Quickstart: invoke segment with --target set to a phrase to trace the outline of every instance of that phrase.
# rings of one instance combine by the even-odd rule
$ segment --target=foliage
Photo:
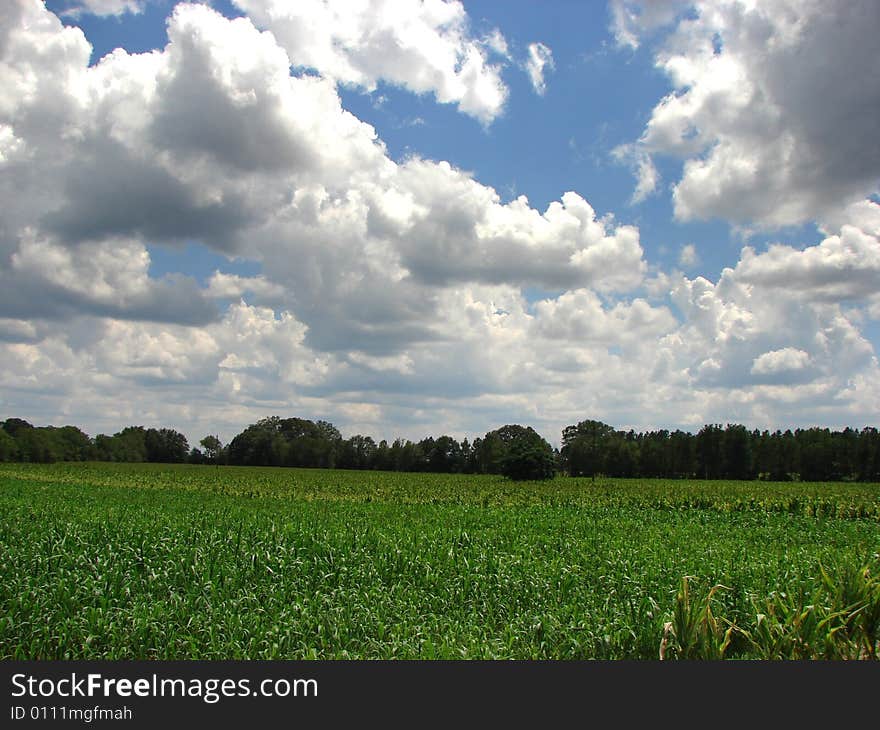
[[[94,458],[95,454],[92,443],[88,436],[74,426],[54,427],[34,427],[19,419],[9,419],[5,422],[0,439],[0,461],[17,461],[41,463],[49,463],[57,461],[76,461]]]
[[[585,420],[574,426],[565,427],[562,434],[562,445],[561,454],[571,476],[595,475],[604,471],[603,463],[615,434],[613,428],[607,424],[592,420]]]
[[[305,419],[269,417],[249,426],[241,433],[232,439],[228,447],[228,460],[231,465],[257,465],[315,467],[331,468],[335,466],[342,450],[342,437],[332,424],[322,421],[314,422]]]
[[[771,481],[880,481],[880,436],[875,428],[867,427],[859,431],[850,428],[835,432],[820,428],[779,431],[750,431],[740,424],[707,424],[695,435],[679,431],[658,430],[642,433],[615,431],[609,425],[594,421],[584,421],[563,430],[561,455],[564,469],[572,476],[603,474],[620,477],[698,478],[707,479],[761,479]]]
[[[672,620],[665,624],[659,654],[661,660],[666,658],[715,660],[723,659],[730,645],[734,627],[730,622],[716,618],[712,609],[712,603],[716,592],[726,588],[719,584],[712,587],[704,598],[691,599],[690,576],[684,576],[676,597]]]
[[[0,428],[0,462],[13,462],[19,460],[19,453],[16,440],[4,430]]]
[[[213,463],[218,461],[221,459],[223,452],[223,447],[222,443],[218,437],[214,435],[209,435],[200,440],[200,444],[204,450],[204,457],[206,461]]]
[[[269,417],[248,426],[224,449],[217,436],[208,436],[199,443],[204,448],[188,451],[185,435],[171,429],[130,426],[111,436],[100,434],[92,440],[76,427],[35,427],[22,419],[8,418],[0,430],[0,460],[50,463],[55,461],[180,462],[270,466],[447,473],[505,474],[512,443],[536,433],[532,428],[515,424],[496,429],[470,441],[443,434],[414,442],[399,438],[391,442],[357,434],[344,440],[338,429],[328,421]],[[740,424],[707,424],[696,434],[662,429],[642,433],[618,431],[601,421],[585,420],[563,429],[561,450],[554,454],[555,468],[572,476],[650,478],[785,481],[880,481],[880,433],[874,428],[834,430],[815,428],[768,432],[750,431]],[[543,447],[528,456],[533,464],[547,464]]]
[[[144,443],[147,461],[165,463],[181,463],[187,460],[189,449],[186,437],[181,433],[169,428],[155,429],[146,429],[144,436]]]
[[[660,646],[660,658],[699,659],[723,659],[734,637],[738,634],[747,640],[747,653],[766,660],[877,660],[880,649],[880,582],[876,566],[855,567],[852,563],[844,563],[830,573],[820,566],[821,579],[810,584],[774,591],[764,600],[752,599],[754,610],[753,621],[743,620],[741,626],[729,619],[715,617],[711,607],[715,592],[724,586],[714,586],[704,598],[691,599],[688,578],[684,578],[675,603],[672,620],[666,623]]]
[[[527,429],[526,433],[522,433],[509,443],[505,454],[501,461],[500,468],[502,475],[514,480],[540,480],[553,479],[555,472],[555,457],[551,446],[532,429]]]
[[[33,425],[23,419],[15,418],[9,418],[4,421],[2,429],[12,437],[16,437],[22,430],[34,429]]]

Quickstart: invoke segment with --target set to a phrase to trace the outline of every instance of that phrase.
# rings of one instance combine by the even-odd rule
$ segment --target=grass
[[[665,658],[783,658],[808,654],[817,658],[875,658],[878,618],[876,569],[880,547],[878,485],[829,485],[556,479],[549,483],[509,483],[497,477],[150,465],[64,464],[0,466],[0,657],[22,659],[426,658],[655,659],[665,637]],[[801,640],[790,638],[795,623],[803,628]]]

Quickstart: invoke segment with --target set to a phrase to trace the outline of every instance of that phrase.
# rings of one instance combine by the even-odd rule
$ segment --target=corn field
[[[813,484],[556,478],[549,482],[512,482],[492,476],[133,464],[80,463],[45,465],[0,464],[0,659],[363,659],[877,659],[880,607],[880,487],[876,484]]]

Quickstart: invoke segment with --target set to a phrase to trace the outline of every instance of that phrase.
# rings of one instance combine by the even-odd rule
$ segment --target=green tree
[[[798,448],[799,460],[799,472],[802,479],[809,481],[824,481],[832,478],[834,458],[832,439],[830,431],[824,428],[812,427],[814,428],[796,430],[794,436]]]
[[[612,438],[608,440],[604,457],[604,469],[610,476],[627,478],[635,476],[638,465],[639,452],[637,442],[633,439],[628,438],[626,434],[618,433]]]
[[[527,427],[517,424],[508,424],[485,434],[482,439],[475,439],[473,447],[477,469],[480,473],[503,474],[503,466],[512,444],[521,439],[528,440],[532,438],[531,434],[538,435],[531,427]]]
[[[706,424],[696,436],[695,444],[698,472],[698,476],[707,479],[716,479],[721,478],[722,474],[724,455],[723,441],[724,433],[720,425],[712,424]]]
[[[431,472],[444,473],[460,472],[464,469],[461,445],[452,436],[444,435],[434,440],[432,447],[428,452],[428,468]]]
[[[563,430],[561,456],[566,468],[571,476],[592,476],[604,470],[604,456],[608,442],[613,438],[615,433],[613,427],[600,421],[590,420],[584,420],[573,426],[568,426]]]
[[[734,424],[727,424],[723,437],[723,473],[726,478],[735,479],[750,479],[754,476],[752,438],[745,426]]]
[[[856,468],[859,479],[863,481],[880,481],[880,434],[875,427],[864,427],[860,433],[856,450]]]
[[[541,480],[554,478],[555,470],[555,455],[552,446],[536,432],[529,427],[522,430],[516,430],[509,441],[505,441],[506,451],[501,461],[500,470],[503,475],[514,480]]]
[[[393,457],[392,452],[386,439],[382,439],[377,446],[374,462],[374,467],[378,470],[389,471],[394,468]]]
[[[19,456],[18,446],[16,440],[4,429],[0,429],[0,462],[12,462],[18,460]]]
[[[151,427],[144,433],[144,442],[146,454],[146,460],[150,462],[167,463],[181,463],[187,460],[189,452],[189,447],[186,437],[181,433],[173,429],[167,428],[156,429]]]
[[[343,442],[338,467],[345,469],[372,469],[377,449],[375,442],[372,437],[359,435],[356,435]]]
[[[8,418],[3,424],[3,430],[11,436],[15,438],[20,430],[27,429],[32,429],[35,427],[25,420],[17,418]]]
[[[671,475],[678,478],[690,478],[696,473],[696,467],[694,441],[693,435],[676,429],[670,436],[669,442]]]
[[[278,455],[273,448],[273,443],[279,428],[280,419],[276,417],[269,417],[250,425],[242,432],[234,437],[227,447],[229,464],[250,466],[259,465],[271,465]]]
[[[147,461],[147,453],[145,443],[146,430],[141,426],[132,426],[125,428],[113,436],[114,442],[114,452],[119,456],[115,461],[136,462],[143,462]]]
[[[75,426],[69,425],[56,429],[56,436],[62,451],[62,460],[69,461],[82,461],[94,458],[95,454],[94,445],[88,435]]]
[[[212,463],[216,463],[222,451],[223,446],[222,443],[218,437],[214,435],[206,435],[200,442],[201,447],[202,445],[204,455],[207,460]]]

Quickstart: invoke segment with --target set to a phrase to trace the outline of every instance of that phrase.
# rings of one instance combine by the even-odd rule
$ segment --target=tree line
[[[880,434],[875,427],[834,431],[819,427],[772,432],[751,430],[740,424],[707,424],[695,434],[678,430],[622,431],[600,421],[585,420],[562,430],[561,448],[555,449],[531,427],[511,423],[470,441],[446,435],[425,438],[416,442],[405,439],[375,441],[371,436],[356,435],[345,439],[333,424],[320,420],[268,417],[248,426],[225,446],[216,435],[207,435],[192,449],[183,434],[173,429],[130,426],[111,436],[103,434],[91,438],[75,426],[37,427],[19,418],[7,418],[0,429],[0,461],[46,462],[71,461],[152,462],[353,469],[421,472],[503,474],[516,479],[550,478],[557,472],[574,476],[586,476],[829,481],[841,480],[880,481]]]

